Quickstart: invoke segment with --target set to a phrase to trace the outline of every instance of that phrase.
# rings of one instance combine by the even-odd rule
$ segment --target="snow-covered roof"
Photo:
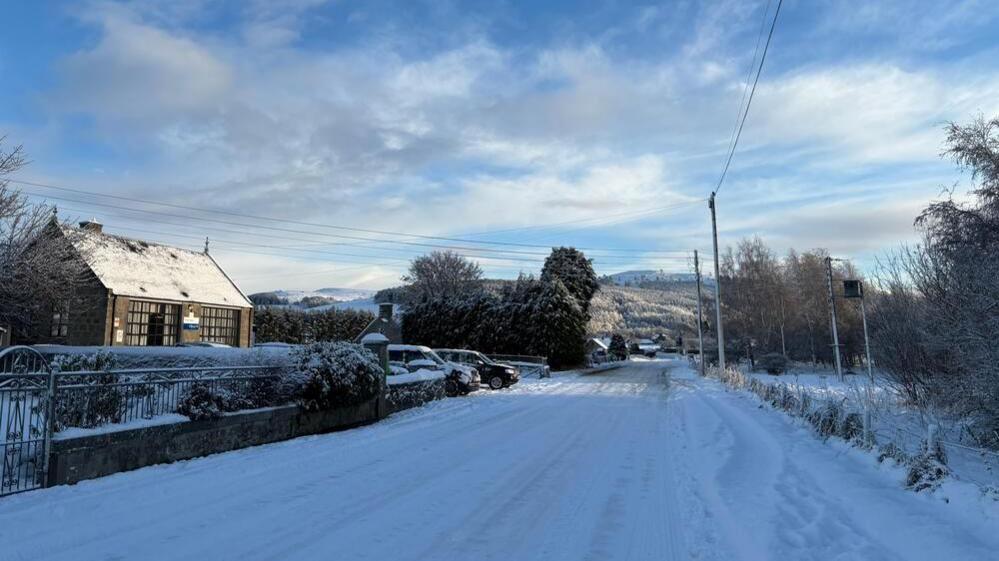
[[[608,345],[602,340],[598,338],[590,338],[590,343],[604,350],[608,350]]]
[[[159,300],[188,301],[220,306],[253,307],[251,303],[219,266],[209,254],[107,234],[90,229],[62,226],[63,232],[104,286],[118,295]]]

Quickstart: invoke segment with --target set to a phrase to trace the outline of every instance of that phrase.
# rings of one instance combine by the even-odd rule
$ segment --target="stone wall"
[[[177,461],[315,434],[367,424],[379,420],[379,399],[374,399],[361,405],[320,412],[307,412],[294,405],[231,414],[216,420],[191,421],[112,432],[83,437],[53,440],[48,485],[68,484],[152,465]]]
[[[233,413],[214,420],[190,421],[123,430],[72,438],[58,438],[53,439],[49,468],[48,485],[69,484],[148,466],[188,459],[315,434],[319,434],[372,423],[392,413],[419,406],[445,397],[443,379],[388,386],[385,395],[357,406],[318,412],[306,412],[296,405]]]

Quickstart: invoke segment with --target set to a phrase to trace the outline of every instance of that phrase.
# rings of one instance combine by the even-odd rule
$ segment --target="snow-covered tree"
[[[615,332],[611,339],[608,350],[608,354],[616,360],[628,360],[629,352],[627,342],[621,334]]]
[[[974,186],[966,203],[951,197],[928,206],[916,221],[925,238],[922,247],[902,249],[883,261],[880,279],[883,291],[875,311],[874,338],[880,364],[917,404],[964,414],[972,421],[974,434],[984,443],[999,446],[999,344],[999,316],[995,312],[999,307],[999,116],[988,120],[980,117],[965,125],[952,123],[948,126],[945,155],[969,173]]]
[[[459,297],[477,289],[482,272],[478,264],[453,251],[436,251],[417,257],[411,261],[409,272],[402,280],[410,283],[411,298],[416,301],[425,299]]]
[[[556,279],[562,282],[569,292],[577,301],[584,314],[588,313],[591,300],[599,289],[599,284],[590,259],[586,258],[582,252],[574,248],[568,247],[553,248],[550,255],[546,258],[541,275],[541,281],[551,283]]]
[[[57,227],[53,208],[46,205],[34,204],[18,190],[11,187],[10,175],[22,169],[27,163],[21,145],[8,149],[3,146],[4,137],[0,137],[0,327],[11,327],[17,337],[29,340],[33,334],[34,323],[56,310],[63,310],[72,307],[77,291],[87,279],[88,271],[77,252],[67,240],[53,231]]]

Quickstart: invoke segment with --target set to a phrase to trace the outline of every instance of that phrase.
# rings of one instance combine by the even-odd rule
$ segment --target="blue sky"
[[[473,2],[369,1],[179,2],[15,2],[6,7],[0,33],[0,133],[23,145],[31,160],[21,179],[136,200],[110,199],[31,186],[25,191],[58,204],[63,217],[97,217],[113,232],[196,248],[209,235],[213,252],[245,289],[388,286],[397,282],[408,258],[430,248],[419,243],[476,247],[490,246],[379,235],[210,214],[213,209],[327,225],[492,241],[589,247],[601,274],[632,268],[687,270],[686,250],[710,250],[707,198],[720,173],[766,10],[771,16],[776,2]],[[960,193],[968,180],[939,156],[945,122],[999,113],[999,5],[989,2],[786,1],[738,152],[718,203],[722,244],[757,234],[779,250],[823,247],[866,266],[884,249],[913,240],[912,220],[922,206],[958,181]],[[541,248],[495,246],[474,253],[491,277],[538,271]],[[202,211],[156,206],[155,201],[194,207]]]

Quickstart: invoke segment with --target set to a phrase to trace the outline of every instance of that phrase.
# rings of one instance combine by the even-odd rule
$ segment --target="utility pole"
[[[713,191],[709,199],[709,208],[711,212],[713,238],[714,260],[714,268],[716,283],[715,293],[716,307],[717,339],[718,348],[719,366],[720,370],[724,371],[726,367],[724,334],[722,322],[722,314],[721,310],[722,304],[720,292],[720,273],[719,260],[718,241],[716,217],[715,194]]]
[[[842,383],[843,377],[840,355],[838,338],[836,310],[832,280],[832,257],[826,256],[827,280],[829,303],[831,319],[831,325],[833,340],[833,351],[837,376]]]
[[[873,426],[872,421],[873,397],[873,390],[874,380],[867,325],[865,303],[865,298],[861,287],[860,304],[862,315],[868,376],[869,377],[866,394],[867,402],[865,409],[864,415],[865,444],[872,445],[874,441],[872,437]]]
[[[844,291],[844,298],[851,299],[859,299],[863,324],[866,360],[867,364],[868,380],[866,395],[867,395],[867,400],[864,413],[864,442],[868,445],[873,444],[872,431],[873,430],[871,421],[873,406],[873,398],[872,389],[874,384],[873,369],[871,358],[866,313],[865,298],[862,280],[850,279],[843,281]]]
[[[698,256],[698,251],[694,249],[694,258],[695,274],[697,285],[697,310],[698,332],[700,371],[702,378],[705,374],[705,363],[702,327],[703,329],[702,306],[702,298],[701,277]]]

